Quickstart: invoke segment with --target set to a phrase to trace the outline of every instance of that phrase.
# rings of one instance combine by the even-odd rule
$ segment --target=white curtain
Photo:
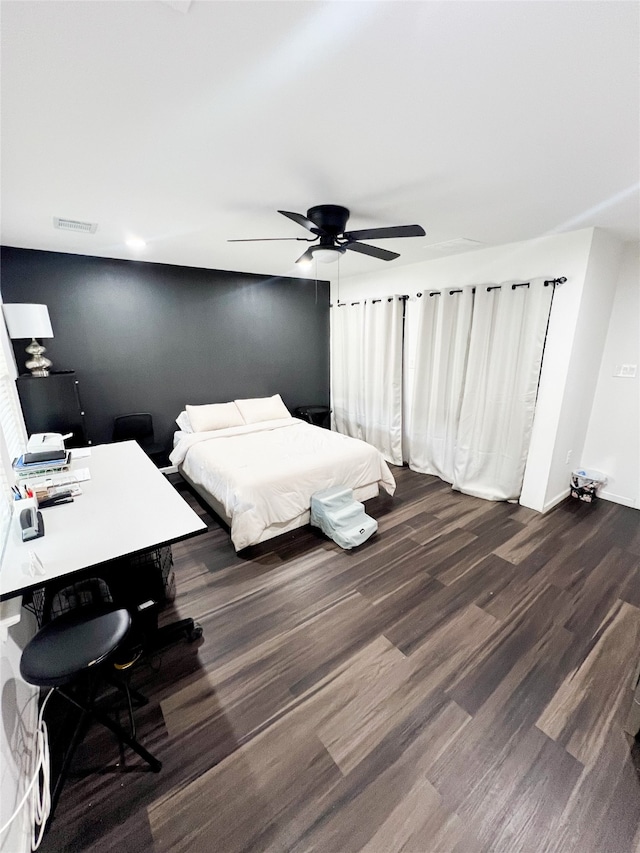
[[[520,495],[534,413],[543,350],[553,291],[552,285],[545,287],[542,279],[515,288],[512,283],[503,283],[499,288],[483,286],[476,288],[465,382],[461,408],[454,462],[453,487],[465,493],[492,500],[516,500]]]
[[[407,304],[407,318],[415,329],[416,348],[409,362],[414,364],[411,401],[411,412],[407,431],[409,446],[409,467],[418,472],[436,475],[447,482],[453,483],[454,459],[459,418],[465,379],[474,295],[471,287],[460,290],[426,293]]]
[[[362,424],[364,419],[362,411],[363,401],[361,392],[364,324],[364,302],[352,305],[344,304],[332,306],[330,326],[331,336],[331,392],[332,426],[336,431],[355,438],[363,439]]]
[[[375,446],[391,464],[402,465],[402,366],[403,302],[397,297],[387,297],[333,307],[331,315],[331,340],[332,422],[337,431],[363,440]]]

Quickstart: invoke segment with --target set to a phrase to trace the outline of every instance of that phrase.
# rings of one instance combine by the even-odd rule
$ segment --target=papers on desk
[[[29,568],[31,576],[35,577],[37,576],[41,576],[46,574],[44,566],[41,560],[38,556],[34,551],[29,551],[29,555],[30,561]]]
[[[82,458],[89,457],[91,454],[91,450],[90,446],[85,448],[75,448],[71,450],[71,456],[72,460],[76,460]]]

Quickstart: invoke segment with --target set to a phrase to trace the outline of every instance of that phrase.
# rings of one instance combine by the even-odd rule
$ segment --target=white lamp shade
[[[4,304],[3,309],[9,336],[13,339],[40,338],[54,338],[47,305],[35,304],[13,303],[15,304]]]
[[[322,263],[329,263],[337,261],[342,253],[338,249],[329,247],[315,247],[313,250],[313,258]]]

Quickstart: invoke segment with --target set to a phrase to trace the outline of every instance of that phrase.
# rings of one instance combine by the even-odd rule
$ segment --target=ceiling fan
[[[344,231],[351,212],[347,208],[335,205],[319,205],[310,208],[305,216],[298,213],[280,210],[278,212],[305,228],[316,236],[309,238],[253,238],[229,240],[228,242],[240,242],[278,240],[292,240],[316,243],[308,248],[295,262],[301,265],[309,264],[314,260],[326,263],[335,261],[348,250],[371,256],[384,261],[390,261],[400,256],[398,253],[361,243],[360,240],[374,240],[391,238],[425,236],[425,230],[419,225],[374,228],[355,231]]]

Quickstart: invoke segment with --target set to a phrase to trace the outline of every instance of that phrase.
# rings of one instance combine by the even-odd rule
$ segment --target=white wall
[[[640,508],[640,242],[624,243],[621,265],[600,369],[580,465],[604,472],[609,480],[600,493],[601,497],[632,507]],[[614,377],[614,373],[622,364],[633,364],[638,366],[635,378]]]
[[[424,290],[542,277],[546,278],[567,277],[567,283],[556,289],[547,339],[536,412],[521,503],[543,512],[568,493],[569,475],[581,455],[589,412],[591,408],[597,373],[616,281],[620,244],[602,232],[590,228],[471,252],[396,268],[378,269],[370,274],[344,278],[339,283],[339,299],[343,301],[395,293],[415,294]],[[332,302],[338,298],[338,282],[332,284]],[[575,425],[575,412],[584,417],[581,425]],[[580,342],[590,340],[590,351]],[[570,449],[573,453],[568,463],[565,456]],[[582,337],[579,341],[576,336],[579,325]]]
[[[0,626],[0,686],[1,704],[0,747],[0,827],[11,816],[25,789],[33,762],[37,716],[37,705],[38,689],[24,682],[19,675],[19,663],[22,650],[36,630],[35,619],[21,607],[20,623],[10,628],[7,636]],[[28,809],[24,807],[9,829],[0,836],[0,853],[17,853],[30,850],[31,826]],[[18,375],[13,352],[4,322],[0,316],[0,344],[13,379]],[[8,477],[13,481],[10,458],[2,436],[0,436],[0,464],[4,466]],[[22,422],[21,430],[26,440],[26,433]],[[17,412],[21,411],[16,396]]]
[[[19,663],[22,650],[36,630],[35,619],[24,610],[20,622],[9,629],[8,637],[2,641],[0,652],[0,676],[2,711],[2,723],[0,727],[0,826],[8,820],[25,791],[34,766],[35,732],[38,709],[37,699],[39,691],[22,680],[19,671]],[[31,849],[31,825],[29,808],[25,806],[7,831],[0,836],[0,853],[20,853]]]
[[[545,420],[548,400],[542,389],[548,389],[550,376],[557,387],[562,385],[562,397],[558,409],[553,413],[557,418],[557,428],[543,448],[536,447],[536,457],[529,456],[521,500],[524,505],[543,511],[552,507],[569,494],[570,471],[582,465],[583,448],[618,277],[621,252],[621,243],[600,229],[594,229],[590,249],[587,268],[581,289],[577,287],[574,295],[579,298],[577,309],[560,313],[552,310],[537,407],[531,446],[536,430],[547,426]],[[539,465],[545,473],[546,485],[542,502],[539,495],[528,488]],[[556,356],[554,347],[559,341],[570,343],[569,358]],[[536,470],[529,469],[535,463]]]
[[[580,280],[584,277],[594,229],[588,228],[577,231],[468,252],[399,267],[372,260],[372,271],[364,275],[345,277],[343,268],[341,282],[331,281],[332,302],[339,296],[341,301],[395,293],[414,294],[427,288],[456,287],[518,279],[525,280],[536,277],[552,278],[562,276]],[[328,264],[323,272],[333,273],[332,267]]]

